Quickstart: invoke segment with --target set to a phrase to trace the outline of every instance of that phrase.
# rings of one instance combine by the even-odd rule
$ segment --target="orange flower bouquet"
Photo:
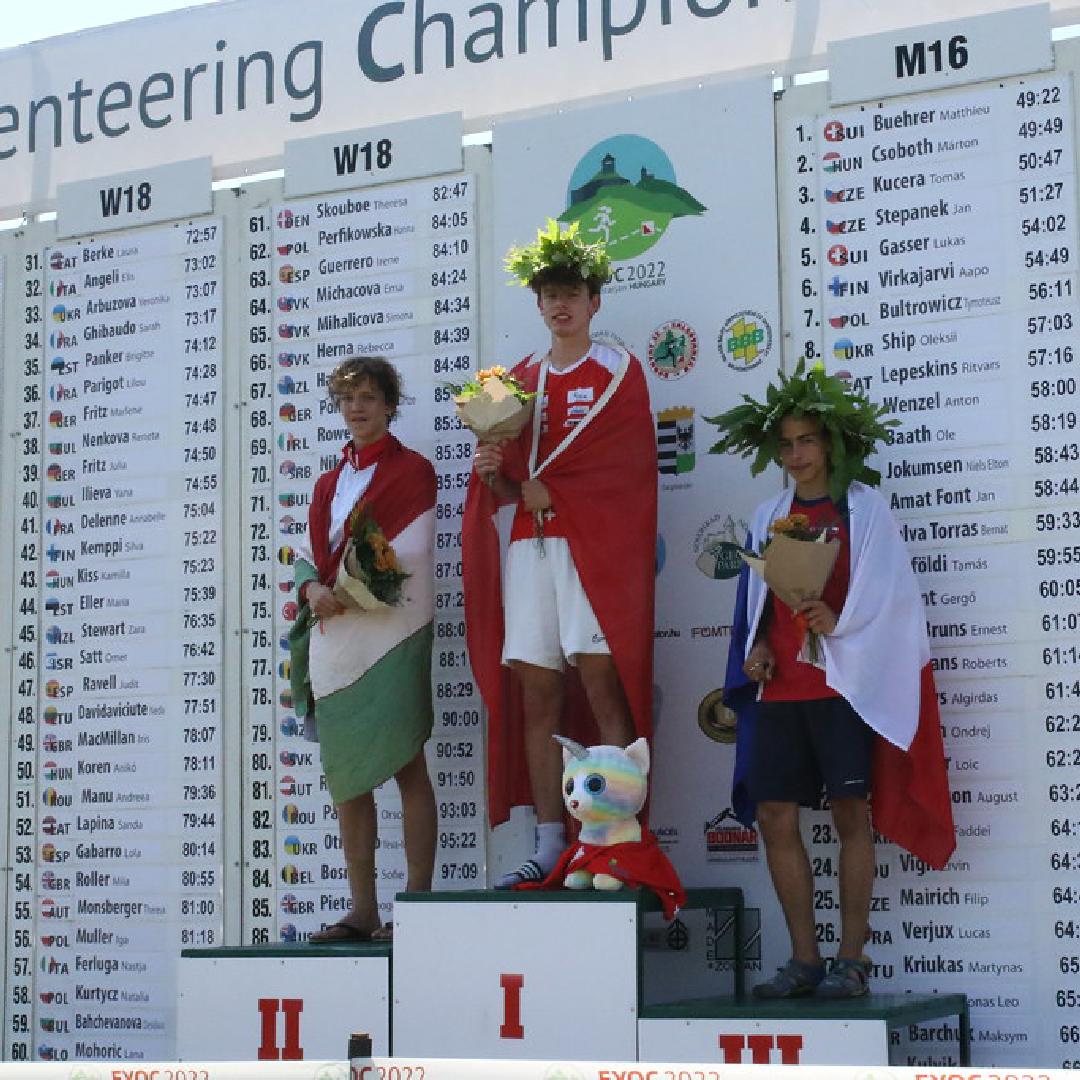
[[[451,384],[458,417],[463,425],[485,442],[494,442],[515,438],[531,419],[534,394],[525,392],[503,367],[497,365],[480,371],[476,380],[457,385]]]
[[[820,598],[834,566],[840,547],[839,539],[828,539],[828,528],[811,528],[806,515],[793,514],[774,521],[770,527],[771,538],[763,545],[761,553],[741,552],[742,558],[766,583],[777,598],[793,609],[806,600]],[[817,635],[796,615],[796,625],[805,633],[798,657],[802,662],[816,663],[820,660],[820,643]]]
[[[350,514],[347,522],[348,536],[333,590],[336,598],[347,605],[366,611],[374,611],[400,605],[404,583],[411,575],[400,567],[395,551],[366,507],[361,502]]]

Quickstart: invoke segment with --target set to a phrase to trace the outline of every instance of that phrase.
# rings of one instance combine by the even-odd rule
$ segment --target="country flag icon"
[[[824,138],[830,142],[842,141],[845,138],[843,124],[839,121],[832,121],[827,123],[824,129]]]

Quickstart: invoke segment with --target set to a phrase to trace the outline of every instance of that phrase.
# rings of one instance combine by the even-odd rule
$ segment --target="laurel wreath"
[[[579,224],[575,221],[562,230],[556,220],[548,218],[546,230],[538,230],[536,242],[522,247],[511,247],[505,256],[504,265],[506,270],[520,285],[529,286],[541,271],[555,268],[566,269],[579,274],[583,280],[594,278],[603,283],[611,278],[611,260],[602,242],[588,243],[579,235]]]
[[[816,419],[821,423],[829,449],[828,493],[835,503],[842,498],[853,479],[873,487],[881,481],[880,472],[866,465],[866,458],[873,454],[879,441],[888,441],[890,427],[900,426],[896,419],[884,419],[887,408],[873,404],[864,393],[850,389],[843,380],[827,374],[820,361],[807,372],[805,358],[800,358],[790,378],[779,372],[779,383],[767,386],[763,403],[743,394],[743,403],[718,416],[704,419],[720,428],[722,436],[710,449],[710,453],[736,453],[743,457],[755,456],[750,470],[756,476],[771,463],[780,464],[780,428],[783,417]]]

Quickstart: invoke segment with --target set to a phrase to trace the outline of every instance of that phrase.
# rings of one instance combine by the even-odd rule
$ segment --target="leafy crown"
[[[827,375],[820,361],[807,371],[804,357],[800,359],[790,377],[780,373],[778,383],[767,386],[763,403],[743,394],[743,403],[718,416],[704,418],[720,429],[721,437],[710,449],[710,453],[736,453],[743,457],[754,456],[750,471],[757,476],[771,463],[780,464],[781,421],[786,417],[815,419],[821,423],[828,445],[829,470],[828,493],[834,502],[841,500],[853,479],[874,487],[880,482],[880,472],[867,466],[865,459],[875,451],[878,442],[889,438],[888,429],[899,425],[896,419],[883,419],[888,410],[871,402],[865,394],[853,390],[839,377]]]
[[[541,271],[558,268],[576,272],[584,281],[593,278],[603,283],[611,278],[611,260],[602,242],[588,243],[579,235],[579,224],[575,222],[562,229],[556,220],[549,218],[546,231],[540,228],[534,243],[520,247],[511,247],[504,258],[505,270],[523,286],[529,286]]]

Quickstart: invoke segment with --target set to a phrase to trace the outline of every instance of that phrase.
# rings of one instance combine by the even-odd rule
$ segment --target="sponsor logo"
[[[698,338],[696,332],[686,323],[680,320],[672,320],[661,325],[653,332],[648,345],[647,357],[650,368],[661,379],[669,380],[681,378],[695,365],[698,351]]]
[[[736,817],[732,808],[728,807],[704,824],[704,834],[707,854],[712,855],[757,853],[758,848],[758,837],[755,829],[743,826]]]
[[[718,348],[726,364],[736,371],[749,371],[760,365],[771,352],[773,345],[773,333],[770,325],[763,315],[756,311],[746,310],[733,314],[725,323],[718,337]]]
[[[696,462],[694,428],[694,409],[687,406],[676,406],[657,412],[657,444],[659,472],[664,475],[681,475],[693,470]]]
[[[725,704],[723,689],[717,688],[705,695],[698,706],[698,723],[701,730],[709,739],[722,744],[734,744],[736,737],[736,718],[734,712]]]
[[[705,576],[715,580],[729,580],[739,575],[743,564],[740,556],[741,546],[737,538],[740,534],[745,536],[749,529],[745,522],[738,522],[729,514],[717,513],[710,518],[697,530],[694,541],[695,565]]]

